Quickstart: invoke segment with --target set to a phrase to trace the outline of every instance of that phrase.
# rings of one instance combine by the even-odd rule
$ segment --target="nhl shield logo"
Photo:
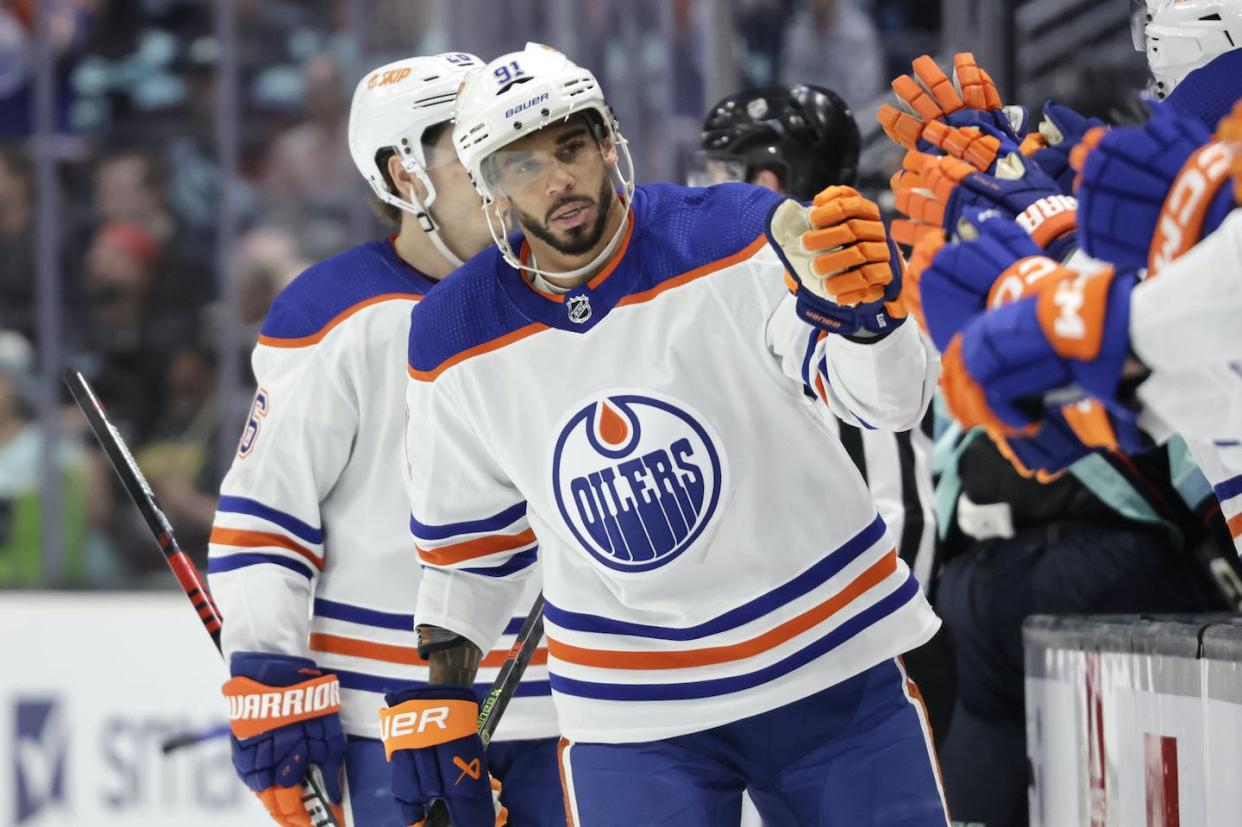
[[[586,295],[567,296],[568,319],[575,324],[582,324],[589,320],[592,314],[589,297]]]
[[[677,401],[643,392],[611,392],[576,405],[555,445],[552,467],[553,494],[563,520],[578,543],[598,562],[618,571],[641,572],[661,567],[679,556],[701,538],[715,517],[727,483],[727,471],[719,440],[703,417]]]

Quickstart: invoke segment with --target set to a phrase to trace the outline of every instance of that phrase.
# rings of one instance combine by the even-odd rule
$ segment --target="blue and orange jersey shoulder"
[[[614,264],[604,269],[603,277],[625,285],[623,291],[596,289],[592,302],[608,297],[610,306],[636,305],[675,287],[744,260],[765,245],[768,217],[784,197],[750,184],[727,184],[701,190],[668,184],[642,186],[636,189],[633,207],[633,227]],[[529,301],[515,302],[513,286],[524,277],[503,260],[499,251],[491,247],[469,261],[412,312],[409,353],[409,374],[419,381],[432,381],[444,370],[478,355],[493,351],[548,329],[550,325],[531,309],[536,303]],[[523,248],[521,235],[510,238],[514,250]]]
[[[396,300],[419,301],[435,284],[398,257],[389,238],[365,243],[342,252],[309,267],[289,284],[275,299],[262,326],[259,339],[261,345],[278,348],[300,348],[316,345],[332,330],[359,311],[383,302]]]

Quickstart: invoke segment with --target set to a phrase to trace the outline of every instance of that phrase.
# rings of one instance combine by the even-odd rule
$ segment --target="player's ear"
[[[424,202],[427,196],[427,191],[422,182],[415,176],[406,171],[399,158],[394,154],[388,160],[388,171],[391,179],[397,188],[401,197],[408,201],[416,201],[420,204]]]

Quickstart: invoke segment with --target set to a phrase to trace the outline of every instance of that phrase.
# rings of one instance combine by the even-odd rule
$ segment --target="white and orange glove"
[[[818,194],[809,208],[791,199],[782,202],[769,218],[768,239],[786,266],[788,285],[797,298],[797,314],[809,323],[830,332],[865,337],[885,336],[903,322],[906,314],[899,301],[902,285],[903,263],[882,222],[878,207],[849,186],[831,186]]]
[[[322,774],[324,790],[338,824],[345,825],[341,806],[341,770],[345,753],[345,742],[339,717],[340,703],[339,684],[335,675],[323,673],[310,659],[276,654],[235,652],[230,659],[231,679],[222,687],[229,704],[233,765],[244,782],[256,794],[275,821],[283,827],[312,827],[312,820],[302,800],[301,785],[311,767],[317,767]]]

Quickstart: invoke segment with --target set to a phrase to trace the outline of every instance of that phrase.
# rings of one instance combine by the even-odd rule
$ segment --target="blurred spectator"
[[[158,243],[143,227],[131,222],[114,221],[104,225],[93,237],[86,255],[82,291],[85,301],[85,315],[79,345],[83,352],[77,361],[82,364],[116,423],[129,438],[140,440],[150,433],[160,413],[166,356],[188,325],[185,317],[153,302],[158,276],[156,265],[161,253]]]
[[[31,168],[28,159],[20,146],[13,144],[0,145],[0,330],[7,329],[16,331],[31,339],[34,334],[35,271],[32,222],[34,205]]]
[[[97,164],[95,176],[94,205],[97,218],[101,224],[117,222],[129,223],[143,229],[158,249],[154,270],[167,275],[156,284],[156,303],[163,308],[191,313],[212,299],[215,291],[206,262],[210,261],[211,251],[205,240],[186,229],[168,204],[165,185],[167,178],[163,166],[155,155],[139,149],[125,149],[106,156]]]
[[[821,85],[837,91],[855,110],[885,90],[883,50],[876,25],[869,15],[862,0],[809,0],[794,15],[785,29],[781,62],[781,73],[785,82]]]
[[[33,421],[34,379],[30,372],[33,362],[33,350],[24,338],[13,332],[0,332],[0,587],[46,585],[41,539],[41,471],[44,440],[38,425]],[[76,584],[83,580],[86,528],[82,479],[78,453],[67,443],[62,443],[58,466],[62,474],[62,584]]]
[[[334,58],[325,53],[311,58],[304,67],[305,96],[308,119],[277,136],[271,151],[264,186],[265,194],[275,201],[321,208],[338,208],[343,194],[358,188],[357,173],[350,160],[346,132],[348,111],[345,84],[340,65]]]
[[[238,282],[238,320],[244,328],[241,338],[248,344],[257,340],[259,329],[275,296],[312,262],[299,254],[295,238],[284,230],[273,227],[264,227],[253,230],[239,239],[231,270]]]
[[[220,414],[217,398],[216,358],[211,349],[195,342],[176,346],[169,360],[166,374],[167,400],[151,437],[135,451],[135,458],[149,480],[174,528],[180,544],[201,564],[205,564],[207,544],[216,503],[216,496],[223,474],[218,458]],[[149,568],[161,569],[161,561],[152,554]]]

